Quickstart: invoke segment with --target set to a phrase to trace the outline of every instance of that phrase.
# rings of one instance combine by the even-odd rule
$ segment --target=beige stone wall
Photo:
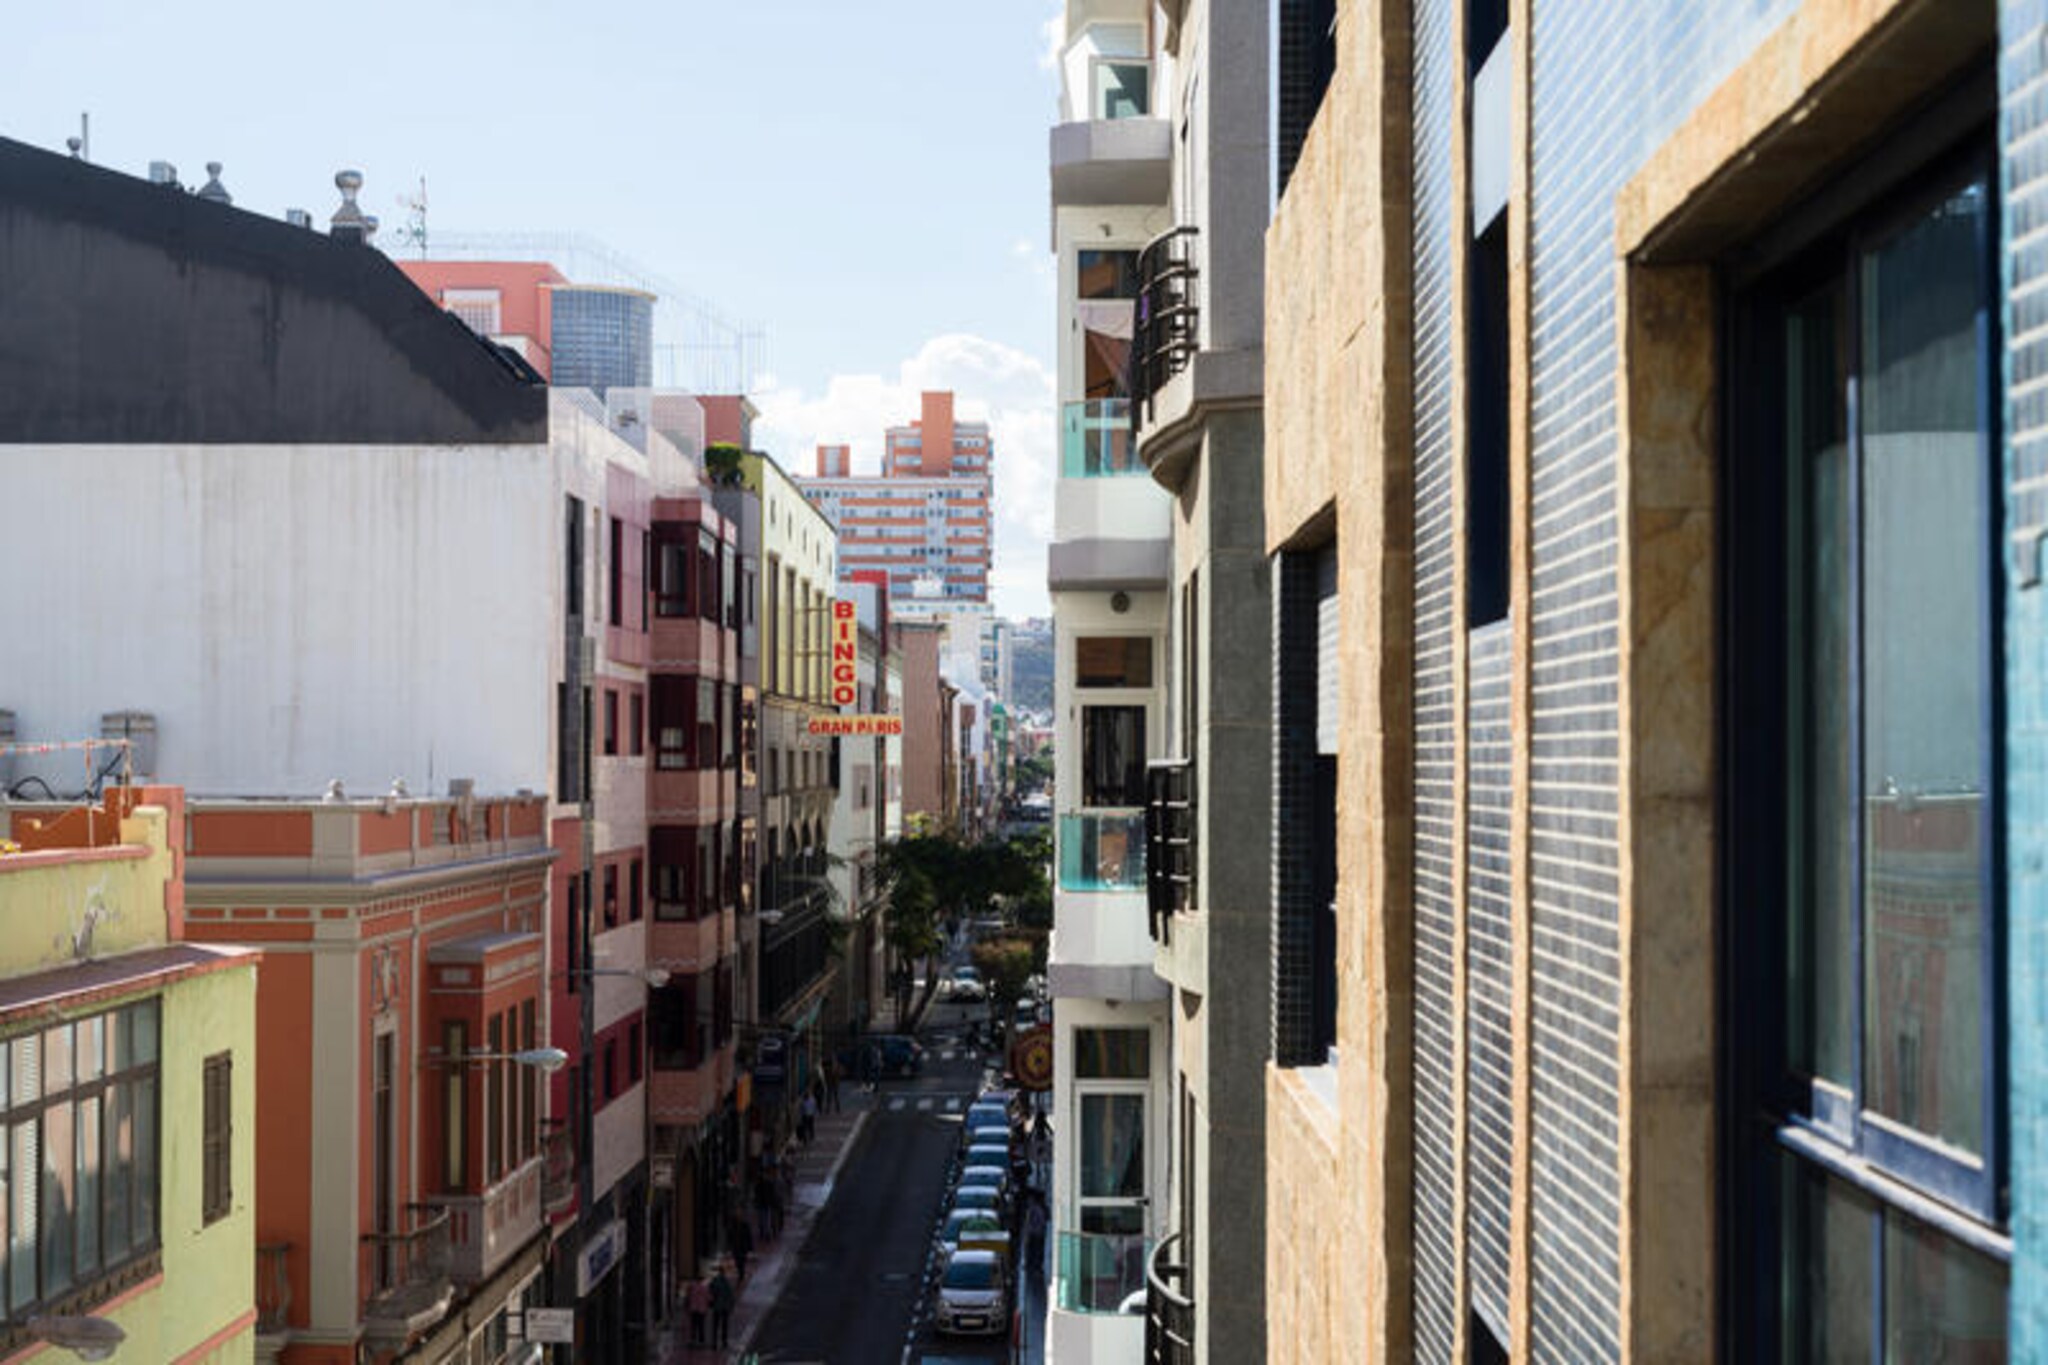
[[[1411,943],[1409,915],[1410,451],[1407,143],[1409,99],[1407,5],[1352,0],[1339,6],[1339,67],[1268,234],[1265,503],[1268,550],[1337,539],[1342,632],[1338,925],[1339,1055],[1335,1107],[1292,1074],[1269,1073],[1268,1193],[1269,1354],[1272,1361],[1405,1360],[1410,1356],[1409,1116]]]

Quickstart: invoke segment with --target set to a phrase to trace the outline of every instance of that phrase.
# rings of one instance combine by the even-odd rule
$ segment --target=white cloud
[[[800,476],[815,473],[815,448],[819,443],[851,445],[854,474],[878,474],[884,429],[916,418],[923,390],[952,390],[960,419],[988,421],[993,445],[995,544],[992,590],[999,613],[1014,617],[1046,614],[1045,553],[1052,531],[1053,488],[1057,467],[1056,388],[1052,368],[1038,357],[991,340],[967,334],[932,337],[890,377],[877,374],[833,375],[820,395],[793,388],[758,387],[754,397],[761,414],[755,428],[756,443],[776,456],[786,469]]]
[[[1053,0],[1050,13],[1041,26],[1041,33],[1044,45],[1039,58],[1040,69],[1048,71],[1057,70],[1065,43],[1065,0]]]

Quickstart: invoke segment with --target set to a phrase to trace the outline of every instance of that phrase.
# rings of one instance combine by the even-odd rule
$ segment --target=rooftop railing
[[[1054,1306],[1062,1311],[1111,1314],[1120,1312],[1131,1296],[1147,1291],[1146,1266],[1151,1247],[1150,1240],[1140,1235],[1110,1235],[1068,1231],[1058,1233],[1055,1242],[1055,1282],[1053,1288]]]

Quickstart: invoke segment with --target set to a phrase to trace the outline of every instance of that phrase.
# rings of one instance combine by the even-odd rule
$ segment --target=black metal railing
[[[1147,1265],[1145,1347],[1145,1365],[1192,1365],[1196,1358],[1195,1302],[1190,1295],[1187,1266],[1176,1257],[1183,1234],[1175,1234],[1157,1244]]]
[[[1135,306],[1133,340],[1130,355],[1130,414],[1134,434],[1151,418],[1154,398],[1170,379],[1186,368],[1198,346],[1199,317],[1198,270],[1195,260],[1197,227],[1185,224],[1160,235],[1140,253],[1138,268],[1140,284]]]
[[[1146,880],[1150,931],[1156,942],[1169,942],[1171,915],[1192,908],[1195,870],[1196,794],[1193,759],[1153,761],[1147,765],[1146,848]]]

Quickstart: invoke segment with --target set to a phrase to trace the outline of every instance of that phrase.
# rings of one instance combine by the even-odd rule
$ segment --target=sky
[[[339,201],[332,174],[345,166],[363,172],[362,206],[382,219],[381,245],[408,216],[399,199],[427,180],[427,232],[579,233],[598,239],[766,336],[756,388],[757,442],[797,473],[811,472],[817,442],[851,442],[857,474],[877,467],[883,427],[915,417],[920,388],[955,388],[962,418],[990,420],[996,452],[995,605],[1007,616],[1045,615],[1044,560],[1055,465],[1053,273],[1048,241],[1046,133],[1056,114],[1053,0],[581,0],[423,0],[308,6],[267,0],[102,0],[102,4],[17,6],[8,15],[8,75],[0,84],[0,135],[60,152],[88,110],[92,161],[138,175],[164,159],[192,186],[216,159],[237,207],[269,215],[306,207],[322,225]]]

